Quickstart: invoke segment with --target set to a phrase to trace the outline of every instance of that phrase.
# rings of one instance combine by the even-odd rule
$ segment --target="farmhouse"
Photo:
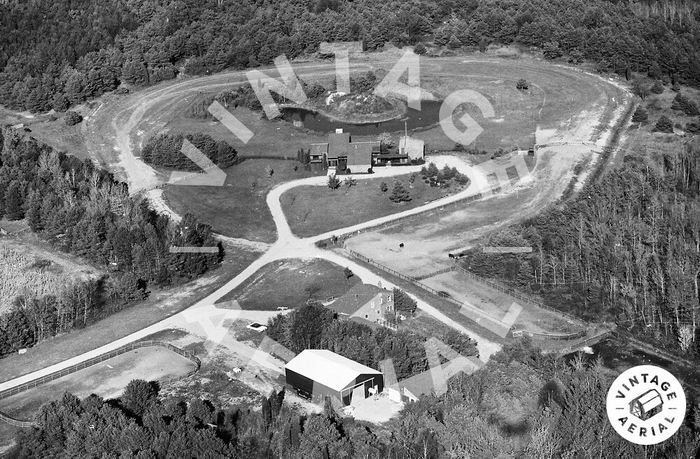
[[[372,285],[364,284],[360,283],[351,288],[346,294],[327,306],[328,308],[333,310],[337,313],[339,317],[373,325],[377,325],[394,329],[395,325],[391,321],[387,320],[387,315],[391,315],[395,312],[392,292]]]
[[[327,143],[321,143],[311,144],[310,149],[310,163],[322,164],[325,167],[334,167],[339,171],[343,171],[348,170],[352,173],[364,173],[371,172],[373,155],[379,153],[380,146],[380,142],[353,142],[349,133],[345,132],[341,129],[337,129],[335,133],[329,134]]]
[[[286,384],[296,391],[301,396],[316,401],[322,400],[327,396],[338,399],[345,405],[350,405],[354,400],[363,399],[382,391],[384,382],[382,373],[359,363],[327,350],[316,350],[308,349],[303,351],[285,365]]]

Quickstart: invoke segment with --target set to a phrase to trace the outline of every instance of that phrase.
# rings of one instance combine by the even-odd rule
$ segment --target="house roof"
[[[317,143],[315,144],[311,144],[310,147],[310,155],[314,156],[326,154],[328,151],[329,144],[327,143]]]
[[[378,287],[368,284],[359,283],[354,286],[344,295],[328,306],[328,308],[333,310],[339,314],[347,315],[351,315],[357,311],[362,306],[366,304],[380,293],[385,292],[388,294],[389,292]]]
[[[430,369],[398,382],[399,387],[404,388],[417,397],[429,394],[434,393],[436,385],[433,378],[433,373]],[[462,372],[470,374],[484,365],[477,357],[466,357],[460,356],[452,360],[441,365],[442,371],[448,382],[454,376]],[[436,372],[435,377],[439,377],[440,373]]]
[[[371,165],[372,161],[372,148],[375,142],[359,142],[355,143],[351,143],[347,145],[347,165]]]
[[[334,133],[330,133],[328,137],[329,141],[328,146],[328,157],[334,159],[340,156],[346,156],[348,151],[348,146],[350,143],[350,134],[346,132]]]
[[[381,375],[382,373],[378,371],[342,356],[327,350],[320,350],[308,349],[303,351],[285,365],[285,368],[307,377],[325,386],[337,391],[341,391],[354,382],[359,375],[366,374],[372,374]]]

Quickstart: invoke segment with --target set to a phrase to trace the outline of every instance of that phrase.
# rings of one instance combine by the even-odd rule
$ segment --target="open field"
[[[272,159],[248,159],[225,170],[228,176],[224,187],[190,186],[179,186],[167,185],[164,189],[164,197],[169,206],[180,216],[188,212],[193,214],[201,221],[211,225],[214,231],[225,236],[264,242],[274,242],[276,238],[275,226],[265,199],[270,189],[280,183],[302,178],[317,174],[303,169],[298,162]],[[268,167],[274,171],[271,177],[268,173]],[[295,172],[294,166],[299,166]]]
[[[182,286],[164,290],[152,291],[148,299],[107,317],[82,329],[58,336],[42,342],[31,348],[24,355],[12,354],[0,359],[0,382],[10,380],[17,377],[54,364],[96,348],[139,330],[185,309],[215,291],[246,268],[255,259],[259,257],[261,253],[225,245],[227,256],[219,268],[197,280]]]
[[[88,265],[82,265],[72,257],[67,256],[52,250],[44,249],[38,245],[23,243],[12,238],[0,237],[0,313],[9,310],[15,298],[21,295],[27,295],[41,297],[48,295],[59,295],[71,283],[90,278],[99,277],[99,271]]]
[[[581,329],[581,323],[573,323],[553,312],[539,308],[528,303],[519,302],[508,294],[473,280],[460,271],[452,271],[425,279],[421,282],[439,291],[447,292],[455,300],[472,305],[487,314],[497,319],[503,318],[515,301],[523,308],[514,325],[518,328],[533,332],[548,333],[561,333],[574,332]]]
[[[194,364],[178,354],[162,347],[146,347],[125,353],[103,362],[76,372],[56,380],[7,398],[0,401],[0,410],[16,418],[23,419],[32,419],[43,404],[61,397],[65,391],[82,398],[94,393],[106,399],[119,397],[127,384],[134,379],[143,379],[149,381],[168,381],[185,375],[194,368]]]
[[[275,310],[281,306],[292,308],[305,304],[308,299],[323,301],[330,297],[340,297],[359,281],[355,275],[346,279],[343,267],[321,259],[302,260],[298,259],[289,259],[268,264],[247,280],[241,285],[224,296],[217,304],[221,307],[227,307],[225,303],[236,300],[242,309],[251,310]]]
[[[409,176],[400,176],[396,178],[410,194],[411,201],[402,203],[394,203],[389,198],[395,180],[384,178],[361,180],[349,188],[344,183],[337,190],[332,190],[326,186],[302,186],[291,189],[282,195],[281,200],[282,206],[293,233],[301,237],[307,237],[350,226],[417,207],[429,202],[457,192],[464,188],[452,181],[450,188],[431,187],[422,181],[420,174],[416,174],[414,182],[410,183]],[[386,183],[389,189],[383,193],[380,188],[381,183]],[[338,176],[342,183],[346,176]]]

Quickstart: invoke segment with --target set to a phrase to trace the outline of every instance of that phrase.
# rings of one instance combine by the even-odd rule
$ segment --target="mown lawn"
[[[356,276],[346,277],[343,267],[327,261],[318,259],[308,260],[291,259],[271,263],[266,265],[237,288],[230,292],[219,300],[218,306],[227,307],[226,303],[232,300],[237,300],[241,308],[247,310],[274,310],[278,307],[294,308],[305,304],[309,299],[324,301],[331,297],[339,297],[343,295],[352,287],[360,281]]]
[[[303,186],[292,189],[283,194],[281,198],[282,207],[293,233],[303,238],[350,226],[410,209],[462,190],[453,180],[449,188],[431,187],[422,181],[420,174],[416,174],[414,182],[410,184],[409,175],[387,178],[357,180],[355,185],[348,188],[343,182],[346,176],[339,176],[341,183],[340,188],[333,190],[325,186]],[[409,191],[410,202],[394,203],[389,199],[392,193],[393,184],[396,179]],[[379,188],[384,181],[389,189],[384,192]]]
[[[266,195],[272,187],[279,183],[303,178],[316,174],[305,170],[296,160],[256,159],[248,159],[225,170],[228,176],[224,187],[190,186],[165,186],[164,197],[173,210],[179,214],[192,213],[201,221],[210,224],[214,231],[226,236],[271,243],[276,240],[276,232],[274,222],[266,202]]]

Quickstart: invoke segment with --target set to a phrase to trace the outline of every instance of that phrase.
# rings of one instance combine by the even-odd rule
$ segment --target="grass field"
[[[417,207],[429,202],[457,192],[464,188],[452,181],[450,188],[431,187],[421,180],[420,174],[416,174],[414,182],[410,183],[408,175],[400,176],[393,179],[382,178],[362,180],[357,180],[355,185],[349,188],[343,183],[340,188],[333,190],[325,186],[303,186],[292,189],[283,194],[281,198],[282,207],[292,230],[298,236],[307,237],[333,230],[350,226]],[[395,180],[399,181],[410,194],[411,201],[402,203],[394,203],[389,198]],[[386,183],[389,188],[385,193],[380,190],[381,183]]]
[[[268,192],[272,187],[279,183],[302,178],[315,174],[302,168],[298,162],[273,159],[248,159],[226,170],[228,176],[225,187],[185,186],[165,186],[164,198],[175,212],[182,215],[188,212],[193,214],[201,221],[210,224],[215,232],[228,236],[263,242],[274,242],[276,238],[275,225],[265,200]],[[270,167],[273,171],[272,175],[267,174]],[[299,166],[295,172],[294,166]]]
[[[236,299],[242,309],[251,310],[273,310],[281,306],[292,308],[305,304],[307,300],[311,299],[323,301],[330,297],[340,297],[360,280],[355,276],[346,279],[344,272],[344,268],[324,260],[313,259],[309,260],[292,259],[271,263],[265,266],[240,286],[227,294],[219,301],[221,307],[225,307],[225,303]]]
[[[0,401],[0,410],[16,418],[23,419],[32,419],[43,404],[61,397],[65,391],[82,398],[94,393],[106,399],[120,396],[127,384],[134,379],[143,379],[149,381],[166,381],[183,376],[194,368],[194,363],[174,352],[162,347],[146,347],[131,351],[48,383],[7,398]]]
[[[219,121],[210,119],[196,119],[187,117],[184,112],[176,114],[174,118],[164,127],[174,133],[183,133],[202,132],[215,138],[227,141],[237,149],[241,157],[252,157],[259,156],[285,158],[296,158],[298,148],[308,148],[310,143],[323,142],[327,141],[327,136],[322,133],[315,133],[311,131],[297,128],[291,123],[280,120],[270,121],[262,118],[262,112],[258,113],[245,108],[239,107],[229,111],[255,134],[250,141],[245,145],[236,137]],[[207,96],[198,94],[194,99]]]
[[[9,238],[0,238],[0,313],[8,310],[17,296],[26,295],[41,297],[48,295],[58,295],[69,285],[73,282],[97,276],[98,271],[87,265],[82,265],[73,259],[50,250],[44,250],[38,246],[28,244]]]

